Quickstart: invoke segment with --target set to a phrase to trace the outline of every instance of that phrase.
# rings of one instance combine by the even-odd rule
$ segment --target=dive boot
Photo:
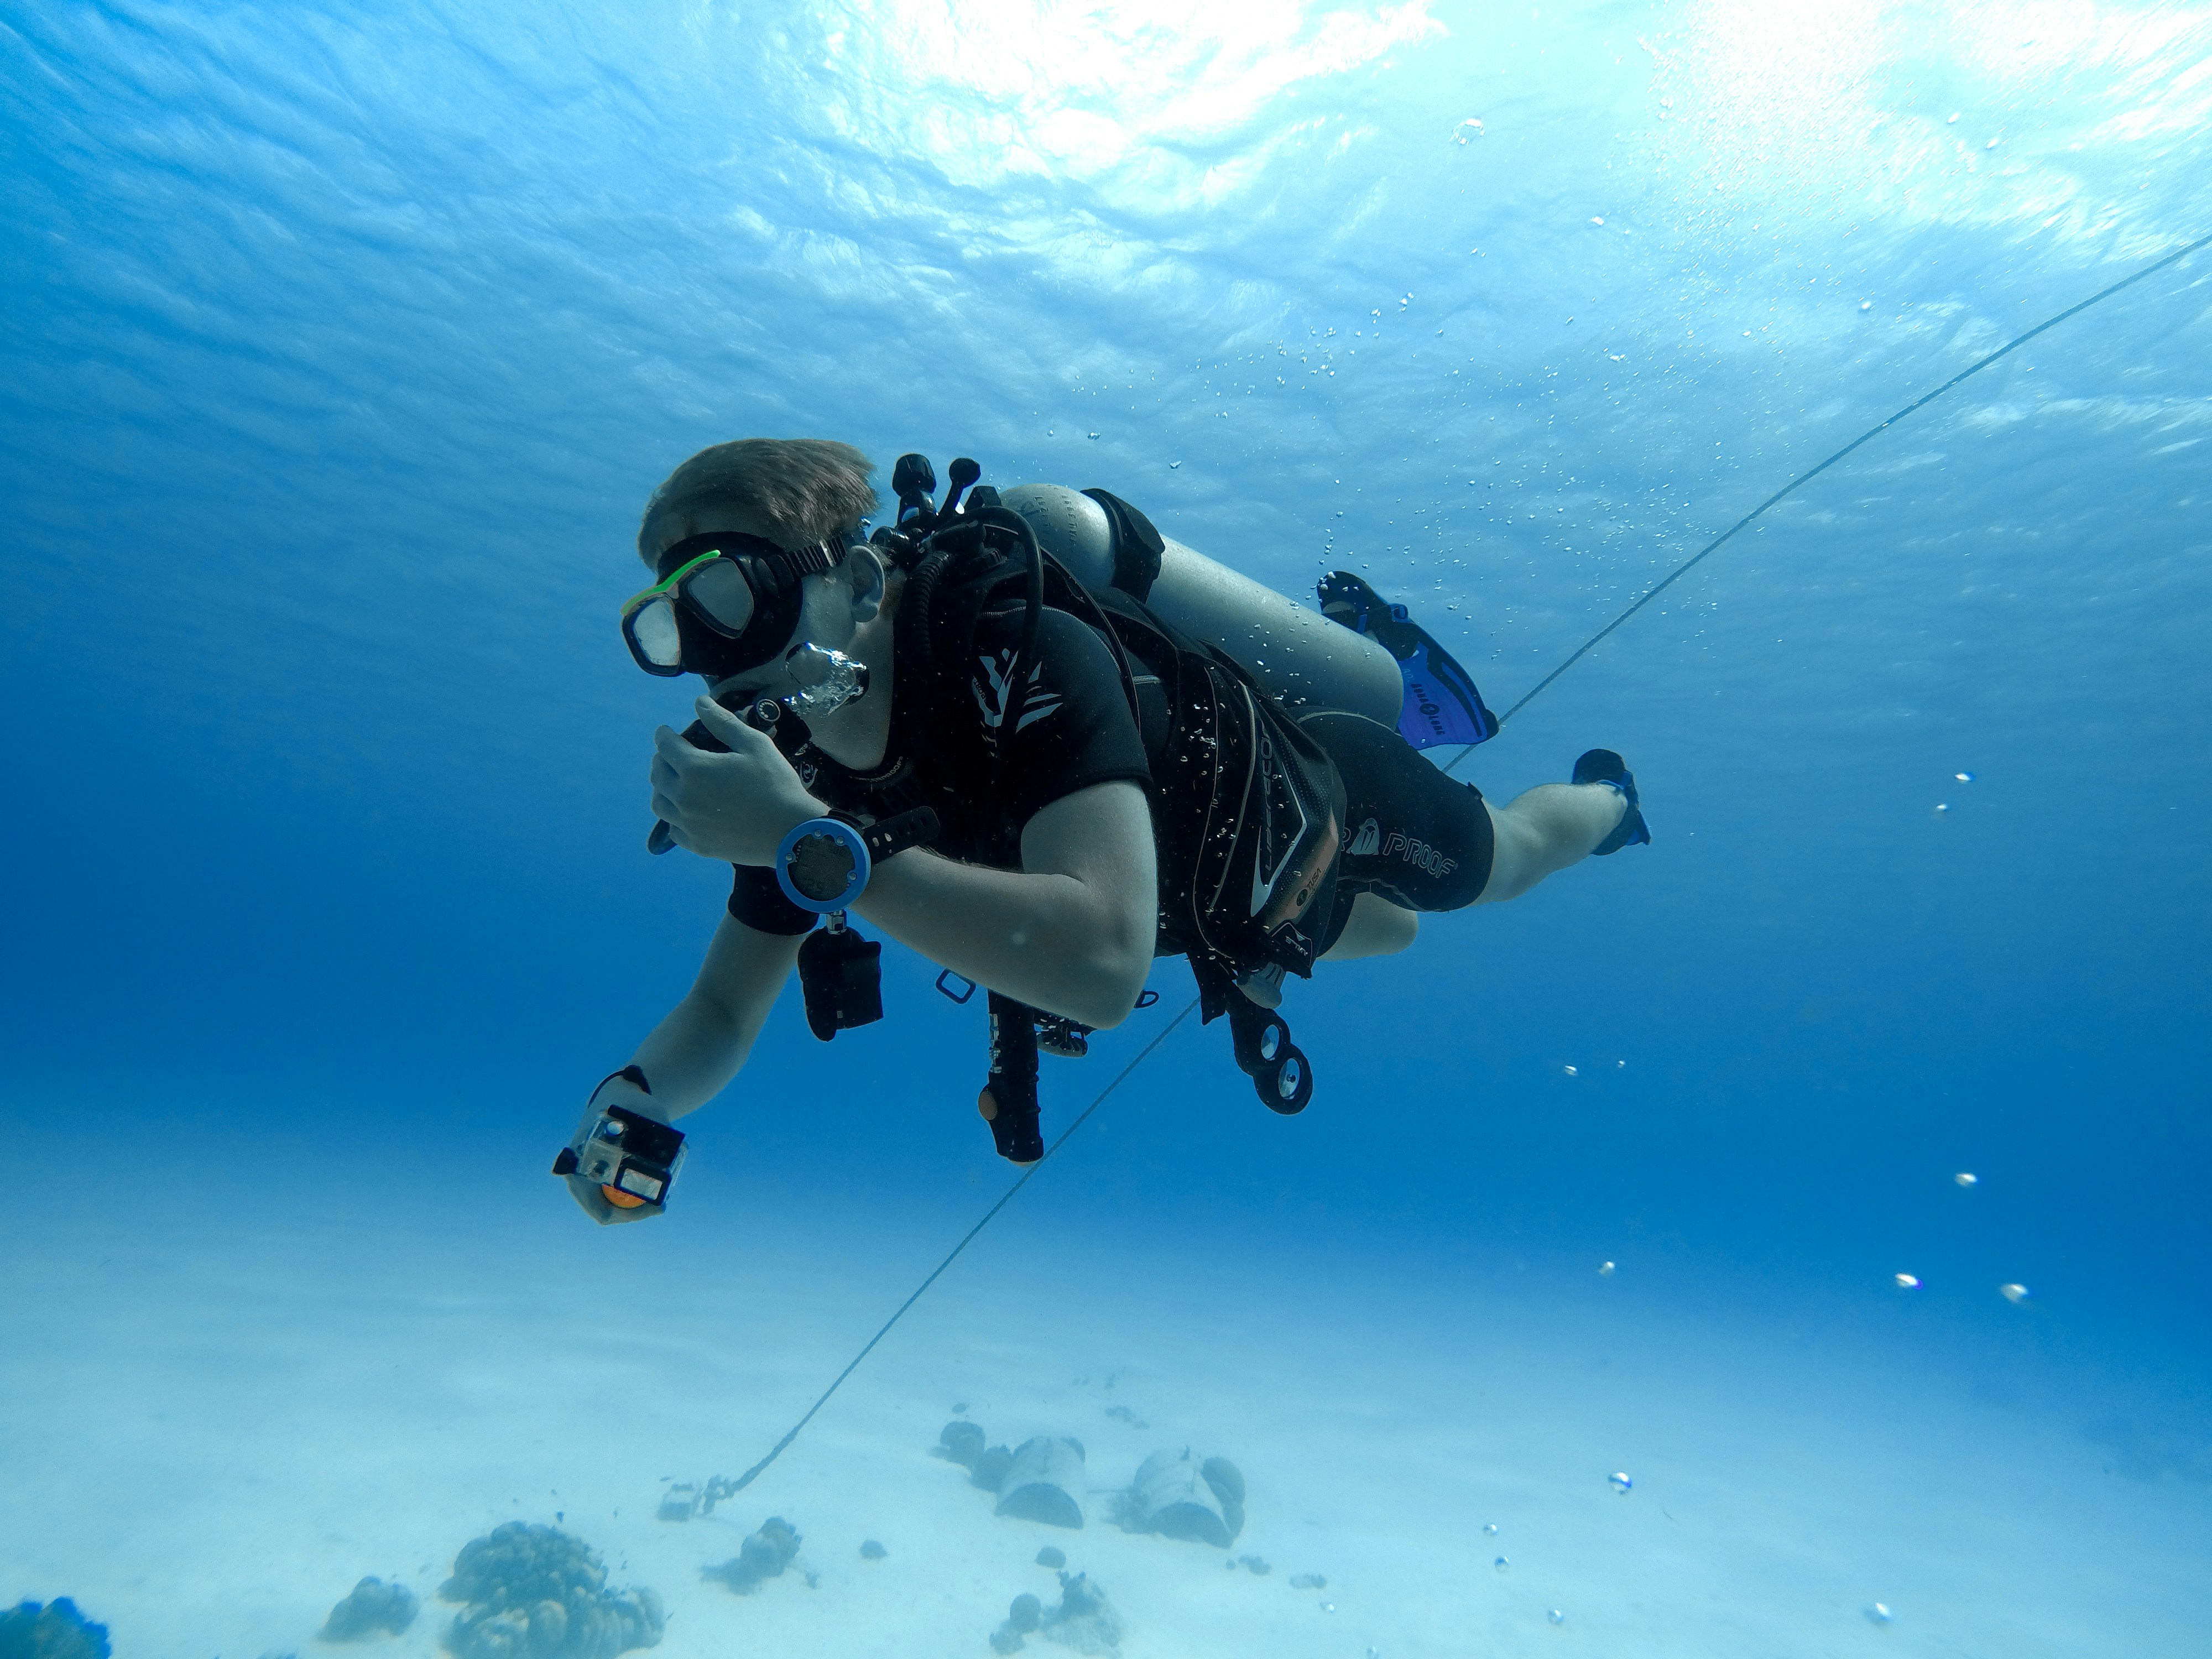
[[[1340,570],[1322,580],[1317,592],[1323,615],[1346,627],[1376,640],[1398,663],[1404,690],[1397,729],[1416,750],[1445,744],[1476,744],[1495,735],[1499,723],[1485,704],[1472,678],[1429,633],[1411,621],[1406,606],[1387,604],[1361,577]]]
[[[1575,784],[1602,783],[1610,786],[1625,797],[1627,809],[1618,825],[1593,851],[1594,855],[1607,856],[1631,845],[1648,844],[1652,839],[1641,811],[1634,777],[1618,752],[1595,748],[1581,756],[1575,763],[1571,780]]]

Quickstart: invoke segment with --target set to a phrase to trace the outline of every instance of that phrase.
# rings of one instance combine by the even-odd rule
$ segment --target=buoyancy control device
[[[1019,658],[1031,661],[1041,610],[1060,609],[1089,624],[1114,652],[1151,763],[1160,884],[1158,954],[1188,956],[1200,986],[1202,1019],[1230,1018],[1237,1060],[1272,1110],[1296,1113],[1312,1097],[1312,1074],[1275,1005],[1284,974],[1309,975],[1328,919],[1344,796],[1333,764],[1250,667],[1213,640],[1196,636],[1161,614],[1160,600],[1252,650],[1300,707],[1396,711],[1401,687],[1395,663],[1380,647],[1161,537],[1139,511],[1106,492],[1022,485],[1014,501],[977,483],[980,467],[956,460],[943,505],[930,504],[936,477],[925,457],[907,455],[894,471],[899,522],[876,532],[873,544],[907,574],[896,650],[900,696],[942,701],[921,730],[961,717],[971,638],[984,612],[1018,599],[1026,611]],[[1081,1053],[1085,1029],[995,993],[991,998],[992,1066],[981,1104],[1003,1154],[1024,1163],[1042,1154],[1035,1087],[1037,1051]],[[1038,525],[1099,580],[1087,582],[1043,543]]]

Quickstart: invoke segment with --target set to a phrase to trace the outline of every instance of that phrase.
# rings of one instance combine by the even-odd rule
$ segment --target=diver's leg
[[[1637,803],[1633,777],[1613,750],[1590,750],[1577,762],[1574,782],[1539,786],[1506,805],[1492,805],[1476,789],[1448,778],[1387,728],[1358,715],[1324,712],[1302,717],[1301,723],[1335,761],[1346,792],[1346,839],[1338,878],[1352,890],[1411,912],[1444,911],[1517,897],[1550,874],[1590,856],[1649,840]]]
[[[1352,954],[1380,954],[1410,943],[1410,915],[1395,918],[1365,902],[1370,899],[1404,913],[1451,910],[1474,902],[1489,877],[1492,852],[1492,820],[1479,790],[1445,776],[1389,727],[1357,714],[1323,712],[1301,716],[1300,723],[1334,762],[1345,788],[1344,847],[1338,871],[1339,887],[1363,896],[1328,954],[1340,960]],[[1364,942],[1349,938],[1362,905],[1367,905]],[[1350,941],[1342,953],[1333,947]]]
[[[1346,925],[1320,960],[1330,963],[1340,963],[1398,953],[1413,944],[1418,930],[1418,917],[1413,912],[1383,899],[1372,891],[1356,895]]]
[[[1589,857],[1618,828],[1630,806],[1626,796],[1606,782],[1538,785],[1503,805],[1485,802],[1492,820],[1494,849],[1489,878],[1475,903],[1492,903],[1520,896],[1546,877]]]

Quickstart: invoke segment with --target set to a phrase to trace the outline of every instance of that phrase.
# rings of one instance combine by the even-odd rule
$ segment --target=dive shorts
[[[1389,902],[1416,912],[1449,911],[1469,905],[1480,897],[1490,877],[1494,856],[1494,833],[1489,812],[1479,789],[1449,778],[1395,730],[1364,716],[1329,711],[1301,716],[1298,723],[1326,750],[1342,776],[1347,803],[1337,877],[1337,918],[1327,933],[1331,939],[1340,928],[1352,894],[1368,890]]]

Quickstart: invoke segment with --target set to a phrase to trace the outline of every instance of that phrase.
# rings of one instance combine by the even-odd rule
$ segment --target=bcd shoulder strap
[[[1109,520],[1114,544],[1113,586],[1141,603],[1148,599],[1152,585],[1161,573],[1165,540],[1145,514],[1124,500],[1103,489],[1092,488],[1080,492],[1100,505]]]

